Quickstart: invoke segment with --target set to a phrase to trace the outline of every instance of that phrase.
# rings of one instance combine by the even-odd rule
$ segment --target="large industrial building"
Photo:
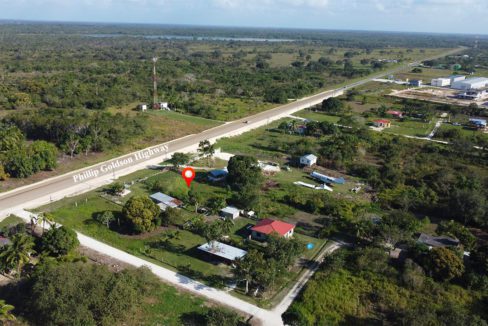
[[[475,78],[471,78],[464,80],[453,82],[451,87],[454,89],[463,90],[471,90],[487,88],[488,86],[488,78],[481,77],[477,77]]]

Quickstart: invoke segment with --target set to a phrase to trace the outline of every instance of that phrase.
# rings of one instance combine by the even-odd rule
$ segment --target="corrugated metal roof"
[[[318,157],[313,154],[309,154],[302,156],[302,158],[307,158],[305,159],[311,160],[318,159],[316,158]]]
[[[151,195],[150,198],[160,203],[164,203],[165,205],[170,207],[175,208],[181,205],[182,203],[181,201],[165,194],[159,192]]]
[[[214,241],[202,245],[197,248],[200,250],[206,252],[225,259],[233,261],[246,255],[247,251],[225,244],[220,242]]]
[[[471,78],[456,82],[456,83],[463,84],[469,84],[482,83],[484,82],[488,84],[488,78],[482,77],[474,77],[472,78]]]

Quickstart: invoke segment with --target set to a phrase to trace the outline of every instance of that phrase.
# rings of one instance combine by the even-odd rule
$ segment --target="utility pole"
[[[157,81],[156,68],[156,64],[158,60],[158,58],[157,57],[153,57],[152,62],[153,60],[153,109],[157,109]]]

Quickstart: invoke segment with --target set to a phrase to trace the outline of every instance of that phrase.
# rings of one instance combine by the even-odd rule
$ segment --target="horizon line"
[[[37,20],[4,18],[0,18],[0,25],[2,22],[21,23],[36,23],[71,24],[77,24],[86,25],[90,24],[107,25],[128,25],[151,26],[167,26],[183,28],[185,27],[202,28],[215,28],[256,29],[278,30],[299,31],[316,31],[331,32],[335,31],[342,32],[356,32],[379,33],[410,34],[417,34],[443,36],[467,36],[488,38],[488,34],[472,33],[441,32],[425,31],[390,30],[379,30],[357,29],[322,28],[310,27],[288,27],[266,26],[254,26],[232,25],[214,25],[169,23],[143,22],[123,22],[119,21],[115,22],[91,21],[86,21],[78,20],[74,21],[52,20],[45,20],[41,19]]]

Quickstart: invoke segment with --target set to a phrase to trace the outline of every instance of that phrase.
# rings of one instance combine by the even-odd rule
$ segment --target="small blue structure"
[[[310,250],[312,250],[314,248],[314,244],[312,243],[308,243],[307,245],[307,249]]]
[[[346,184],[345,183],[345,179],[341,177],[342,178],[337,178],[331,177],[321,174],[317,172],[312,172],[310,175],[311,177],[319,180],[325,183]]]
[[[469,121],[470,125],[478,129],[485,129],[487,126],[487,121],[485,119],[481,119],[471,118]]]
[[[217,170],[213,170],[208,173],[208,180],[212,182],[216,182],[224,180],[227,176],[228,175],[228,171],[225,169],[219,169]]]
[[[409,82],[409,86],[420,87],[423,85],[423,81],[421,80],[412,80],[410,81]]]

